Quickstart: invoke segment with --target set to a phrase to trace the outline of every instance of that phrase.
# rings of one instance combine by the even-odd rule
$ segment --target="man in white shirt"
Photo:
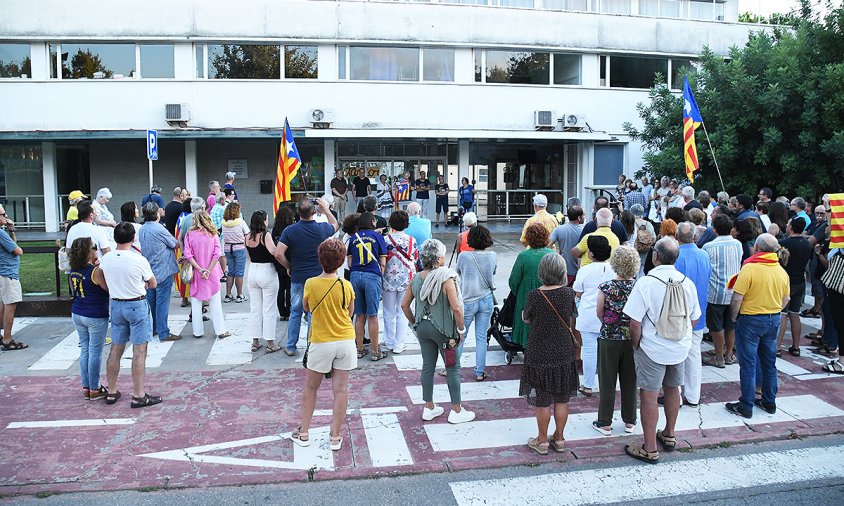
[[[79,222],[73,225],[67,233],[66,246],[69,250],[72,246],[74,241],[81,237],[87,237],[91,239],[98,251],[99,256],[101,257],[110,251],[110,242],[106,234],[104,227],[100,227],[94,224],[94,211],[91,201],[83,201],[77,204]]]
[[[127,343],[131,340],[133,347],[132,367],[133,391],[131,407],[136,408],[154,405],[162,401],[161,397],[149,395],[144,389],[145,365],[148,343],[152,337],[152,318],[146,296],[147,289],[154,289],[158,285],[147,259],[131,250],[135,234],[135,230],[131,223],[122,222],[115,229],[114,236],[117,244],[116,250],[103,256],[100,262],[100,267],[103,272],[111,299],[111,317],[113,345],[110,351],[107,363],[108,393],[106,397],[106,404],[115,404],[121,395],[117,388],[117,380],[120,369],[120,361]]]
[[[684,363],[692,344],[692,329],[702,315],[694,282],[673,267],[679,256],[679,244],[674,238],[666,237],[655,243],[653,257],[654,267],[648,275],[638,279],[623,310],[631,319],[630,328],[641,404],[640,409],[644,440],[644,445],[629,445],[624,448],[628,455],[649,463],[658,463],[657,438],[667,452],[676,448],[674,431],[680,406],[680,387],[683,383]],[[667,292],[666,288],[668,281],[681,282],[688,312],[685,334],[677,341],[660,336],[656,328]],[[659,418],[657,400],[661,386],[664,391],[665,428],[659,432],[656,428]]]

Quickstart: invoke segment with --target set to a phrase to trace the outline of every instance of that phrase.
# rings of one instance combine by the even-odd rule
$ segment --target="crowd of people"
[[[157,185],[141,201],[122,204],[119,222],[107,208],[112,192],[102,187],[91,201],[80,191],[71,192],[66,245],[73,300],[72,318],[80,338],[80,374],[84,398],[118,402],[119,362],[129,341],[133,345],[131,407],[151,406],[162,401],[144,388],[144,363],[149,340],[180,341],[167,325],[174,284],[190,314],[192,336],[202,338],[209,319],[216,340],[229,337],[222,304],[250,302],[249,332],[252,352],[298,354],[303,323],[308,335],[303,361],[307,369],[300,426],[291,437],[305,447],[321,379],[331,378],[335,404],[329,443],[335,451],[343,445],[340,429],[348,402],[349,374],[367,354],[374,363],[405,351],[411,329],[422,352],[423,420],[430,421],[446,412],[432,401],[437,362],[442,359],[451,403],[448,422],[465,423],[476,417],[460,403],[460,353],[474,324],[475,380],[486,380],[487,333],[497,306],[495,278],[498,268],[491,231],[476,220],[474,187],[464,177],[458,192],[464,226],[454,239],[456,263],[446,262],[447,245],[432,237],[432,222],[425,218],[431,185],[424,172],[414,181],[407,172],[399,182],[408,199],[399,206],[397,189],[380,180],[372,194],[369,179],[358,173],[350,184],[339,171],[325,197],[281,204],[271,222],[268,212],[256,209],[246,220],[230,172],[224,185],[211,181],[206,199],[177,186],[166,205]],[[828,202],[810,209],[803,198],[775,197],[769,188],[760,189],[756,203],[749,195],[710,194],[668,179],[620,180],[614,200],[600,195],[588,215],[578,199],[568,199],[562,221],[547,211],[548,199],[540,193],[533,198],[534,215],[526,221],[520,239],[523,247],[507,277],[513,303],[513,324],[505,339],[525,352],[519,392],[535,410],[538,432],[527,444],[537,453],[562,452],[570,397],[600,393],[594,430],[611,436],[617,382],[620,387],[622,419],[626,433],[635,430],[638,399],[645,442],[626,446],[628,455],[656,464],[660,450],[676,448],[675,425],[680,405],[699,405],[702,367],[740,364],[741,390],[738,402],[725,404],[728,411],[750,419],[755,409],[776,412],[776,359],[783,351],[800,356],[801,316],[822,318],[821,331],[807,336],[830,360],[823,370],[844,375],[838,352],[838,329],[844,329],[841,293],[820,281],[840,250],[829,248]],[[0,295],[4,305],[2,350],[26,349],[27,345],[11,339],[15,303],[20,301],[19,256],[13,225],[0,211]],[[448,186],[437,176],[435,229],[447,213]],[[107,386],[100,381],[101,356],[110,322],[112,341],[107,363]],[[808,283],[816,300],[812,308],[802,309]],[[276,344],[277,321],[287,321],[286,336]],[[701,354],[704,336],[713,341],[712,354]],[[659,405],[665,409],[666,425],[657,431]],[[791,345],[780,350],[789,325]],[[548,435],[552,412],[556,430]]]

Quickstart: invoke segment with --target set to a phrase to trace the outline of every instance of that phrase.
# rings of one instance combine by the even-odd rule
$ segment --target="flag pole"
[[[710,151],[713,157],[713,159],[719,178],[722,187],[722,191],[726,191],[717,161],[708,133],[705,126],[705,123],[701,121],[707,142],[710,148]]]

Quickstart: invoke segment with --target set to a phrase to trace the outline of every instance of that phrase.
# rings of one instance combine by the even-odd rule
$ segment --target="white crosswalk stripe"
[[[235,365],[252,363],[253,355],[251,348],[252,339],[249,334],[249,320],[248,315],[239,315],[227,314],[225,319],[227,328],[232,335],[224,339],[215,339],[206,361],[206,365]]]

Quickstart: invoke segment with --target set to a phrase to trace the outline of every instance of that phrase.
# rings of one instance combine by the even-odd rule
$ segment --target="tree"
[[[317,66],[316,47],[311,48],[296,46],[285,46],[285,78],[296,78],[317,79]]]
[[[250,45],[224,44],[221,51],[213,56],[211,63],[216,73],[216,78],[227,79],[280,79],[280,56],[279,45]]]
[[[79,79],[84,78],[93,79],[96,72],[102,72],[104,78],[111,78],[114,73],[103,64],[99,55],[92,53],[89,48],[84,51],[80,48],[77,52],[71,59],[71,63],[69,71],[63,70],[63,78]]]
[[[700,70],[689,79],[711,139],[728,193],[752,192],[762,186],[772,186],[779,193],[812,197],[844,188],[844,8],[831,9],[823,19],[818,19],[805,0],[796,29],[775,28],[772,33],[758,33],[750,35],[744,47],[732,49],[726,59],[705,49],[700,57]],[[681,98],[660,84],[651,89],[648,102],[636,105],[644,126],[636,128],[628,123],[624,127],[631,137],[643,143],[645,165],[643,172],[659,176],[664,175],[684,177],[684,163],[682,153]],[[711,189],[721,189],[711,152],[701,129],[695,133],[701,169],[695,184]]]
[[[20,63],[13,61],[5,63],[0,59],[0,78],[18,78],[24,74],[32,78],[31,69],[31,60],[29,56],[26,56]]]

